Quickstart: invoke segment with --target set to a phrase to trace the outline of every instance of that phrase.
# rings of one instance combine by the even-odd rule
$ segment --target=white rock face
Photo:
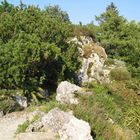
[[[90,134],[90,127],[88,123],[82,120],[78,120],[77,118],[73,117],[72,117],[69,122],[65,124],[62,128],[61,130],[60,128],[59,134],[61,138],[61,140],[93,140]]]
[[[109,83],[111,82],[110,77],[110,72],[111,70],[119,67],[126,68],[125,63],[122,61],[114,59],[114,64],[110,65],[112,66],[107,66],[106,67],[105,62],[107,59],[107,55],[104,48],[102,47],[97,43],[95,43],[91,37],[81,36],[79,38],[75,37],[68,42],[70,43],[74,43],[79,45],[78,50],[81,57],[82,62],[82,66],[79,72],[78,79],[79,79],[79,83],[82,84],[88,82],[97,81],[95,82],[102,83]]]
[[[64,81],[62,82],[58,85],[57,89],[56,93],[57,92],[56,100],[62,103],[74,104],[78,104],[78,99],[74,97],[76,95],[74,93],[79,91],[83,89],[81,88],[80,87],[75,85],[76,84],[72,84],[66,81]]]
[[[22,107],[26,108],[27,106],[27,98],[22,96],[15,96],[16,100],[17,103]]]
[[[103,74],[103,72],[104,60],[102,59],[100,59],[99,55],[98,55],[95,53],[93,53],[90,58],[83,58],[82,64],[82,68],[80,70],[79,79],[82,83],[94,81],[97,80],[95,81],[100,81],[101,79],[101,74]],[[90,72],[90,73],[87,72],[91,71]],[[91,65],[93,66],[90,66]]]
[[[88,44],[93,41],[91,37],[84,36],[80,36],[80,42],[79,39],[76,37],[75,37],[68,42],[69,44],[71,42],[77,44],[81,46]]]
[[[72,42],[81,46],[78,48],[82,61],[82,66],[79,73],[78,77],[79,79],[79,83],[82,83],[80,84],[87,82],[96,81],[100,83],[104,83],[102,82],[108,83],[110,82],[109,78],[109,74],[107,75],[106,69],[104,72],[104,63],[107,58],[107,55],[104,49],[105,48],[103,48],[93,41],[91,37],[89,37],[81,36],[79,40],[77,37],[75,37],[69,42]],[[88,56],[85,57],[85,53],[84,51],[87,46],[90,50],[91,48],[90,56],[86,57]]]
[[[55,134],[59,134],[60,138],[60,140],[93,140],[90,134],[91,132],[91,131],[90,127],[88,123],[82,120],[80,120],[73,116],[74,115],[70,112],[66,112],[59,110],[61,109],[56,108],[54,109],[52,109],[49,113],[45,115],[37,122],[35,122],[29,126],[31,131],[32,130],[34,130],[30,127],[34,127],[33,128],[37,126],[39,128],[40,128],[46,132],[49,129],[53,131]],[[43,128],[47,128],[47,129],[43,129]],[[29,131],[28,132],[29,134]]]

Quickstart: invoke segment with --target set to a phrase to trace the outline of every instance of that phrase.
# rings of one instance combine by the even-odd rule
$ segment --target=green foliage
[[[97,36],[98,41],[100,42],[103,47],[105,47],[107,54],[112,58],[118,58],[125,61],[130,71],[132,71],[132,76],[136,76],[135,77],[139,76],[140,68],[139,60],[140,54],[138,53],[139,51],[140,45],[139,41],[140,37],[140,25],[134,21],[129,22],[122,16],[120,16],[116,6],[112,3],[105,9],[107,10],[95,19],[99,22],[99,28]]]
[[[99,26],[95,25],[94,22],[90,22],[90,23],[86,25],[86,28],[91,32],[94,37],[93,39],[96,41],[97,41],[97,37],[99,32]]]
[[[111,69],[110,75],[112,80],[118,80],[116,81],[126,80],[130,80],[131,78],[131,76],[127,69],[123,68],[116,68],[112,70]]]
[[[78,57],[77,47],[73,45],[66,42],[67,38],[72,35],[72,26],[69,20],[68,14],[60,9],[58,6],[49,6],[42,10],[37,7],[33,6],[27,6],[20,2],[20,5],[15,7],[11,5],[5,0],[0,6],[0,68],[0,89],[13,89],[22,88],[26,96],[30,98],[32,97],[31,93],[37,92],[38,87],[45,89],[49,87],[55,89],[57,83],[61,80],[72,80],[74,83],[76,79],[76,74],[78,71],[80,64]]]
[[[5,115],[6,114],[14,111],[18,111],[24,109],[21,107],[20,106],[15,100],[13,97],[13,96],[17,94],[15,93],[20,91],[10,90],[0,90],[0,111],[3,111]]]
[[[1,102],[0,106],[0,110],[4,112],[4,114],[11,113],[12,112],[21,110],[20,106],[16,103],[17,102],[10,98],[7,99],[0,99],[0,104]]]
[[[109,66],[114,64],[114,59],[110,58],[109,58],[105,61],[105,65]]]
[[[140,137],[139,132],[139,127],[140,123],[139,121],[139,117],[138,117],[140,112],[138,108],[139,108],[139,100],[140,100],[139,96],[135,93],[139,89],[135,90],[133,90],[129,85],[129,89],[127,86],[129,81],[123,82],[125,81],[121,82],[117,82],[112,82],[114,83],[105,85],[101,85],[94,83],[90,83],[87,85],[85,85],[88,90],[90,89],[93,91],[93,95],[92,95],[88,97],[83,96],[82,98],[82,102],[81,104],[86,108],[87,112],[83,114],[87,114],[88,111],[91,110],[91,112],[87,115],[92,117],[87,121],[91,124],[89,125],[94,127],[92,129],[96,134],[96,138],[98,139],[100,138],[105,139],[107,135],[108,138],[114,137],[111,139],[124,139],[122,140],[129,139],[134,139],[135,136],[132,131],[134,131],[136,135],[136,137]],[[114,122],[112,125],[107,121],[110,117]],[[85,119],[81,113],[79,117]],[[93,116],[92,111],[93,109],[94,113],[94,115]],[[94,117],[97,115],[96,119]],[[134,85],[134,83],[132,80],[131,83],[132,81]],[[89,105],[88,107],[86,106]],[[96,120],[91,120],[94,119]],[[93,122],[94,124],[91,123]],[[112,133],[107,133],[110,132]],[[116,136],[117,133],[117,138]]]
[[[50,6],[45,8],[45,10],[50,17],[51,15],[51,18],[56,18],[60,19],[64,21],[68,21],[69,23],[70,19],[69,21],[69,17],[67,13],[67,12],[61,10],[59,6],[57,5],[53,6]]]

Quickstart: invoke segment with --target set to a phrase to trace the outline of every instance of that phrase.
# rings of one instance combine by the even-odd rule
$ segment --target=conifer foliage
[[[35,90],[39,87],[46,88],[49,86],[56,86],[59,80],[69,80],[76,81],[73,77],[77,73],[80,63],[78,59],[78,55],[77,46],[66,43],[66,39],[72,34],[72,26],[69,20],[68,14],[57,6],[49,6],[42,10],[40,8],[33,6],[28,6],[20,2],[20,6],[14,6],[10,4],[5,0],[0,4],[0,89],[14,89],[21,88],[25,91],[31,92]],[[72,55],[66,55],[70,53]]]

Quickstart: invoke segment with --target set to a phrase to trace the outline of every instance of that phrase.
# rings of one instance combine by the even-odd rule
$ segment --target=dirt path
[[[7,115],[1,118],[0,119],[0,140],[16,140],[14,137],[16,130],[19,124],[23,124],[21,123],[25,122],[29,115],[29,112],[28,114],[24,111],[20,112],[15,112]]]

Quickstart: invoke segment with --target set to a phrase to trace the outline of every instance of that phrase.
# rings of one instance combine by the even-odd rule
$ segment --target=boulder
[[[108,77],[104,71],[104,63],[107,58],[107,55],[104,48],[100,46],[98,45],[100,44],[95,43],[91,37],[81,36],[79,38],[75,37],[69,41],[79,45],[78,49],[82,60],[82,66],[81,68],[78,77],[80,85],[81,84],[88,82],[97,81],[95,82],[104,83],[109,83],[110,81]]]
[[[104,83],[104,82],[108,83],[109,81],[108,77],[106,77],[106,71],[104,71],[104,63],[106,59],[107,58],[105,53],[104,52],[103,50],[102,54],[103,53],[102,58],[98,53],[92,52],[89,57],[82,57],[82,66],[80,70],[79,77],[78,75],[79,83],[83,84],[82,83],[90,82],[95,81],[96,81],[100,83]],[[104,49],[100,47],[101,51],[103,49],[104,51]]]
[[[79,84],[83,84],[85,83],[94,81],[100,83],[109,83],[111,82],[110,78],[110,74],[111,70],[119,67],[120,68],[127,69],[124,62],[119,60],[113,59],[112,60],[113,64],[109,65],[107,65],[105,64],[106,60],[108,60],[110,59],[107,59],[107,55],[104,48],[99,45],[99,43],[95,43],[95,42],[92,38],[88,36],[89,37],[83,36],[79,36],[81,37],[76,37],[72,38],[69,42],[70,43],[78,44],[78,49],[80,57],[81,55],[82,66],[79,71],[78,77],[79,81]]]
[[[88,123],[82,120],[78,120],[77,118],[73,117],[72,117],[68,123],[64,124],[65,125],[61,128],[63,129],[60,129],[59,133],[61,140],[93,140],[90,134],[90,127]]]
[[[76,92],[80,92],[82,89],[82,88],[74,84],[72,84],[66,81],[62,81],[58,86],[56,91],[57,93],[56,100],[61,103],[76,104],[78,104],[78,100],[79,99],[75,98],[75,94]]]
[[[49,113],[45,115],[38,121],[33,123],[32,126],[32,127],[39,126],[37,127],[44,131],[42,132],[47,132],[48,130],[52,130],[55,134],[59,134],[60,140],[93,140],[91,134],[90,136],[91,131],[90,127],[88,123],[82,120],[80,120],[73,116],[74,115],[70,112],[66,112],[59,110],[61,109],[55,108],[49,112]],[[33,130],[30,125],[30,130]]]
[[[21,107],[26,108],[27,106],[27,98],[22,96],[15,96],[16,101]]]

